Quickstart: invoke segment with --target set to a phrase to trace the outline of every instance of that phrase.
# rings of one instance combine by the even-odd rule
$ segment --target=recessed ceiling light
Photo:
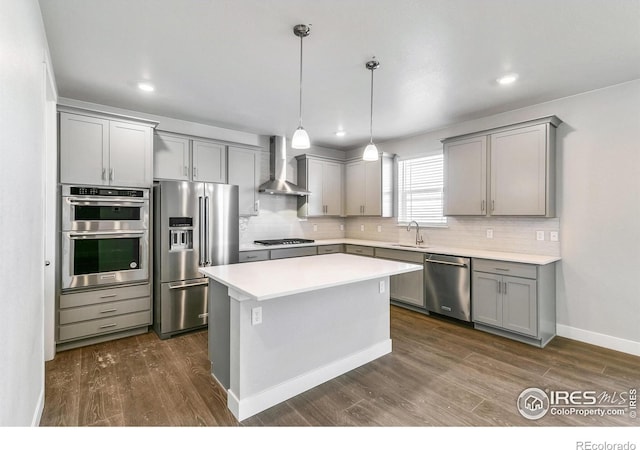
[[[514,73],[510,74],[508,74],[501,77],[497,79],[497,82],[502,85],[506,85],[514,83],[518,78],[518,75]]]
[[[155,87],[152,85],[148,83],[144,82],[140,82],[139,84],[138,82],[138,88],[146,92],[151,92],[155,90]]]
[[[335,132],[335,135],[338,137],[344,137],[346,135],[346,131],[342,130],[339,130]]]

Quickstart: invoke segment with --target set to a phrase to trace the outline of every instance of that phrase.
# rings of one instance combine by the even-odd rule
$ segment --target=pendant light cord
[[[302,127],[302,88],[303,66],[303,36],[300,36],[300,81],[299,104],[299,126]]]
[[[373,87],[373,74],[374,70],[370,68],[371,74],[371,95],[370,116],[370,141],[371,145],[373,143],[372,136],[373,111],[373,96],[374,92]]]

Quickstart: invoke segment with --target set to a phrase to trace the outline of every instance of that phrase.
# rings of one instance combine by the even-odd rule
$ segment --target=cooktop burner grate
[[[287,238],[289,239],[284,239],[262,240],[255,240],[254,242],[255,244],[270,245],[293,245],[297,244],[312,243],[316,241],[310,239],[294,238]]]

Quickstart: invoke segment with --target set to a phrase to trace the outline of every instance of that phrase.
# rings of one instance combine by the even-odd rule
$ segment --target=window
[[[439,225],[446,224],[447,220],[443,215],[443,155],[442,153],[425,157],[402,160],[398,162],[398,184],[397,188],[398,196],[398,222],[406,224],[413,220],[422,225]]]

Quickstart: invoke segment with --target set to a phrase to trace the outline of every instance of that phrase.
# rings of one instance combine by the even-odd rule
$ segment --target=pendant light
[[[379,157],[377,148],[373,142],[373,129],[372,125],[373,119],[373,71],[380,66],[380,62],[374,59],[366,63],[366,68],[371,71],[371,97],[370,120],[370,142],[366,147],[363,153],[363,160],[368,161],[377,161]]]
[[[310,34],[310,27],[304,24],[301,24],[294,26],[293,31],[296,36],[300,37],[300,83],[299,106],[299,125],[292,137],[291,147],[295,149],[306,149],[310,148],[310,140],[306,131],[302,126],[302,72],[303,50],[303,38]]]

